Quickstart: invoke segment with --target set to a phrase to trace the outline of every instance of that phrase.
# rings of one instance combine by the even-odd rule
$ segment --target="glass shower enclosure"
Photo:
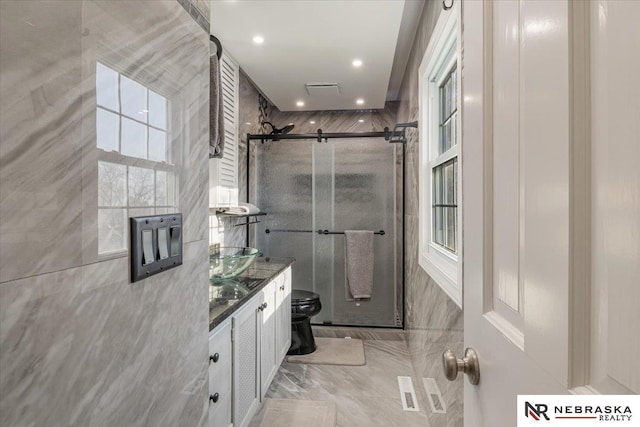
[[[260,222],[252,227],[252,242],[267,257],[295,257],[292,278],[293,288],[319,293],[323,309],[311,322],[318,324],[402,327],[402,193],[402,163],[394,146],[381,138],[330,139],[319,143],[314,139],[270,141],[252,144],[249,177],[251,201],[269,214],[260,218]],[[318,230],[341,232],[345,230],[361,230],[384,231],[384,235],[374,235],[374,280],[371,300],[347,301],[345,275],[345,238],[343,234],[318,234]]]

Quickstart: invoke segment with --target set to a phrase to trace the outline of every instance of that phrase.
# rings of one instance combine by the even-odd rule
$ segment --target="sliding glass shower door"
[[[364,138],[360,139],[337,139],[319,143],[314,140],[288,140],[255,144],[252,148],[255,155],[250,173],[252,188],[252,202],[268,213],[254,228],[253,243],[267,256],[277,257],[284,256],[297,258],[293,268],[293,288],[313,291],[320,295],[323,308],[319,315],[311,320],[315,323],[373,326],[401,326],[401,246],[396,238],[401,232],[401,198],[397,198],[397,189],[401,191],[399,169],[394,147],[382,138]],[[341,232],[345,230],[361,230],[384,231],[384,235],[374,235],[374,280],[371,300],[347,301],[345,275],[345,239],[343,234],[318,234],[317,230]]]

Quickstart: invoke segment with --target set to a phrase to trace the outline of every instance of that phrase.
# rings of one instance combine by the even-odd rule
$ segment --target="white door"
[[[640,86],[640,24],[640,2],[596,0],[589,2],[531,0],[483,2],[470,0],[463,3],[463,137],[462,148],[463,192],[463,259],[465,346],[477,349],[480,365],[480,383],[476,387],[465,381],[465,427],[515,427],[517,394],[565,394],[571,392],[640,393],[640,372],[635,358],[640,350]]]

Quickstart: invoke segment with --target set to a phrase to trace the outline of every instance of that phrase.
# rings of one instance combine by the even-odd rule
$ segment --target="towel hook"
[[[210,35],[210,41],[214,43],[216,46],[216,55],[218,59],[219,60],[220,60],[223,52],[223,49],[221,43],[219,39],[213,35]]]

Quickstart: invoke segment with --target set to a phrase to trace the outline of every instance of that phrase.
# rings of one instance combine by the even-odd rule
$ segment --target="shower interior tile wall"
[[[207,231],[206,216],[209,65],[207,33],[186,13],[178,2],[100,1],[47,2],[26,0],[18,2],[0,1],[0,49],[2,53],[0,95],[0,217],[0,399],[0,425],[183,425],[204,426],[207,421]],[[151,92],[168,100],[171,129],[162,151],[169,161],[153,161],[144,149],[135,156],[123,155],[119,139],[107,150],[97,140],[107,135],[98,129],[99,99],[98,62],[124,78],[146,100]],[[152,177],[169,172],[175,178],[162,187],[175,192],[171,209],[183,212],[183,266],[133,284],[129,283],[127,217],[139,212],[158,213],[155,197],[162,192]],[[143,110],[133,101],[115,105],[110,117],[147,130],[147,116],[126,118]],[[135,171],[140,181],[127,181],[126,174],[103,174],[107,171]],[[115,251],[101,253],[105,241],[117,242]],[[102,216],[109,208],[118,213],[110,223]],[[104,89],[117,97],[118,85]],[[133,209],[141,201],[144,211]],[[132,188],[145,190],[134,194]]]

